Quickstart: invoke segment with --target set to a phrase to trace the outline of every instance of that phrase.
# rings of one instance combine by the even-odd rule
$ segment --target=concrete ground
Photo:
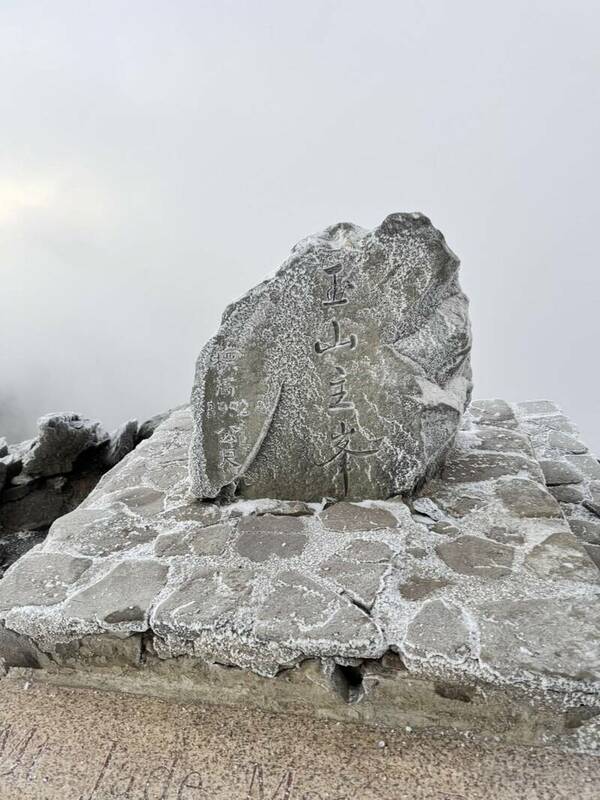
[[[599,798],[600,757],[566,754],[554,750],[508,747],[496,741],[478,742],[466,737],[378,729],[308,719],[279,716],[240,708],[169,704],[153,698],[61,688],[35,683],[9,676],[0,681],[0,800],[115,800],[317,800],[493,800],[524,799]]]

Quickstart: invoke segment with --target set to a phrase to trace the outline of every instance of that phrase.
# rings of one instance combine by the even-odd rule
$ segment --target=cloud
[[[278,266],[298,239],[335,221],[348,220],[370,228],[393,210],[421,210],[430,216],[462,259],[462,281],[472,300],[475,394],[516,400],[547,395],[561,404],[600,451],[600,378],[592,366],[600,331],[596,306],[600,290],[595,235],[600,210],[596,182],[600,120],[597,80],[600,56],[595,37],[600,14],[593,4],[575,4],[566,15],[562,3],[524,5],[516,0],[501,4],[390,2],[332,4],[308,0],[299,7],[274,2],[206,4],[149,0],[144,5],[107,1],[94,6],[58,0],[46,14],[37,2],[22,1],[0,7],[0,290],[0,380],[34,429],[36,417],[50,410],[74,410],[102,420],[109,429],[130,416],[143,417],[184,401],[189,394],[195,357],[217,325],[222,308]]]

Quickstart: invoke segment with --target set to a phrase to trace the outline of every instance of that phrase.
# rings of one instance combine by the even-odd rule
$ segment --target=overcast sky
[[[33,431],[37,415],[54,410],[71,410],[103,420],[108,429],[133,416],[141,419],[188,399],[196,355],[215,329],[224,306],[275,269],[301,237],[343,219],[373,228],[391,211],[422,211],[430,217],[462,260],[461,281],[471,300],[475,396],[512,399],[555,399],[580,426],[586,440],[600,452],[600,272],[598,263],[600,102],[599,6],[595,0],[557,0],[340,2],[133,0],[114,2],[0,0],[0,431],[13,440]]]

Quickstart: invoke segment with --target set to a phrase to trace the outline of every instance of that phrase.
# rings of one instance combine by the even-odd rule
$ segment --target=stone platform
[[[416,499],[331,504],[256,500],[223,505],[191,501],[188,495],[187,458],[192,423],[187,408],[178,411],[104,478],[79,508],[55,522],[46,540],[18,561],[0,582],[0,653],[8,667],[43,667],[43,680],[151,693],[164,697],[237,704],[391,725],[444,726],[494,733],[511,740],[597,742],[600,707],[600,573],[595,565],[599,464],[585,449],[569,421],[550,403],[509,404],[495,400],[473,402],[442,475],[424,486]]]

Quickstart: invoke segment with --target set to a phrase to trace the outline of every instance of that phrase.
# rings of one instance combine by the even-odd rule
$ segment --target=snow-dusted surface
[[[392,214],[371,232],[347,223],[332,226],[298,244],[274,277],[258,285],[226,309],[219,331],[204,347],[198,360],[192,399],[194,426],[190,464],[193,493],[200,498],[215,498],[226,486],[249,498],[274,497],[317,501],[323,496],[352,499],[381,498],[410,490],[434,469],[451,444],[471,391],[470,347],[471,341],[467,301],[458,283],[458,261],[441,235],[422,214]]]
[[[193,501],[188,494],[187,453],[191,432],[189,409],[178,410],[145,442],[106,475],[80,508],[55,522],[46,541],[14,565],[0,583],[0,617],[8,629],[30,637],[41,650],[56,656],[63,646],[91,634],[127,636],[151,631],[155,651],[164,660],[183,654],[272,676],[283,668],[311,658],[354,664],[395,651],[410,672],[569,694],[590,705],[600,704],[600,573],[570,530],[558,503],[548,491],[525,430],[507,403],[474,402],[441,476],[427,484],[413,503],[398,499],[333,505],[244,500],[224,506]]]

